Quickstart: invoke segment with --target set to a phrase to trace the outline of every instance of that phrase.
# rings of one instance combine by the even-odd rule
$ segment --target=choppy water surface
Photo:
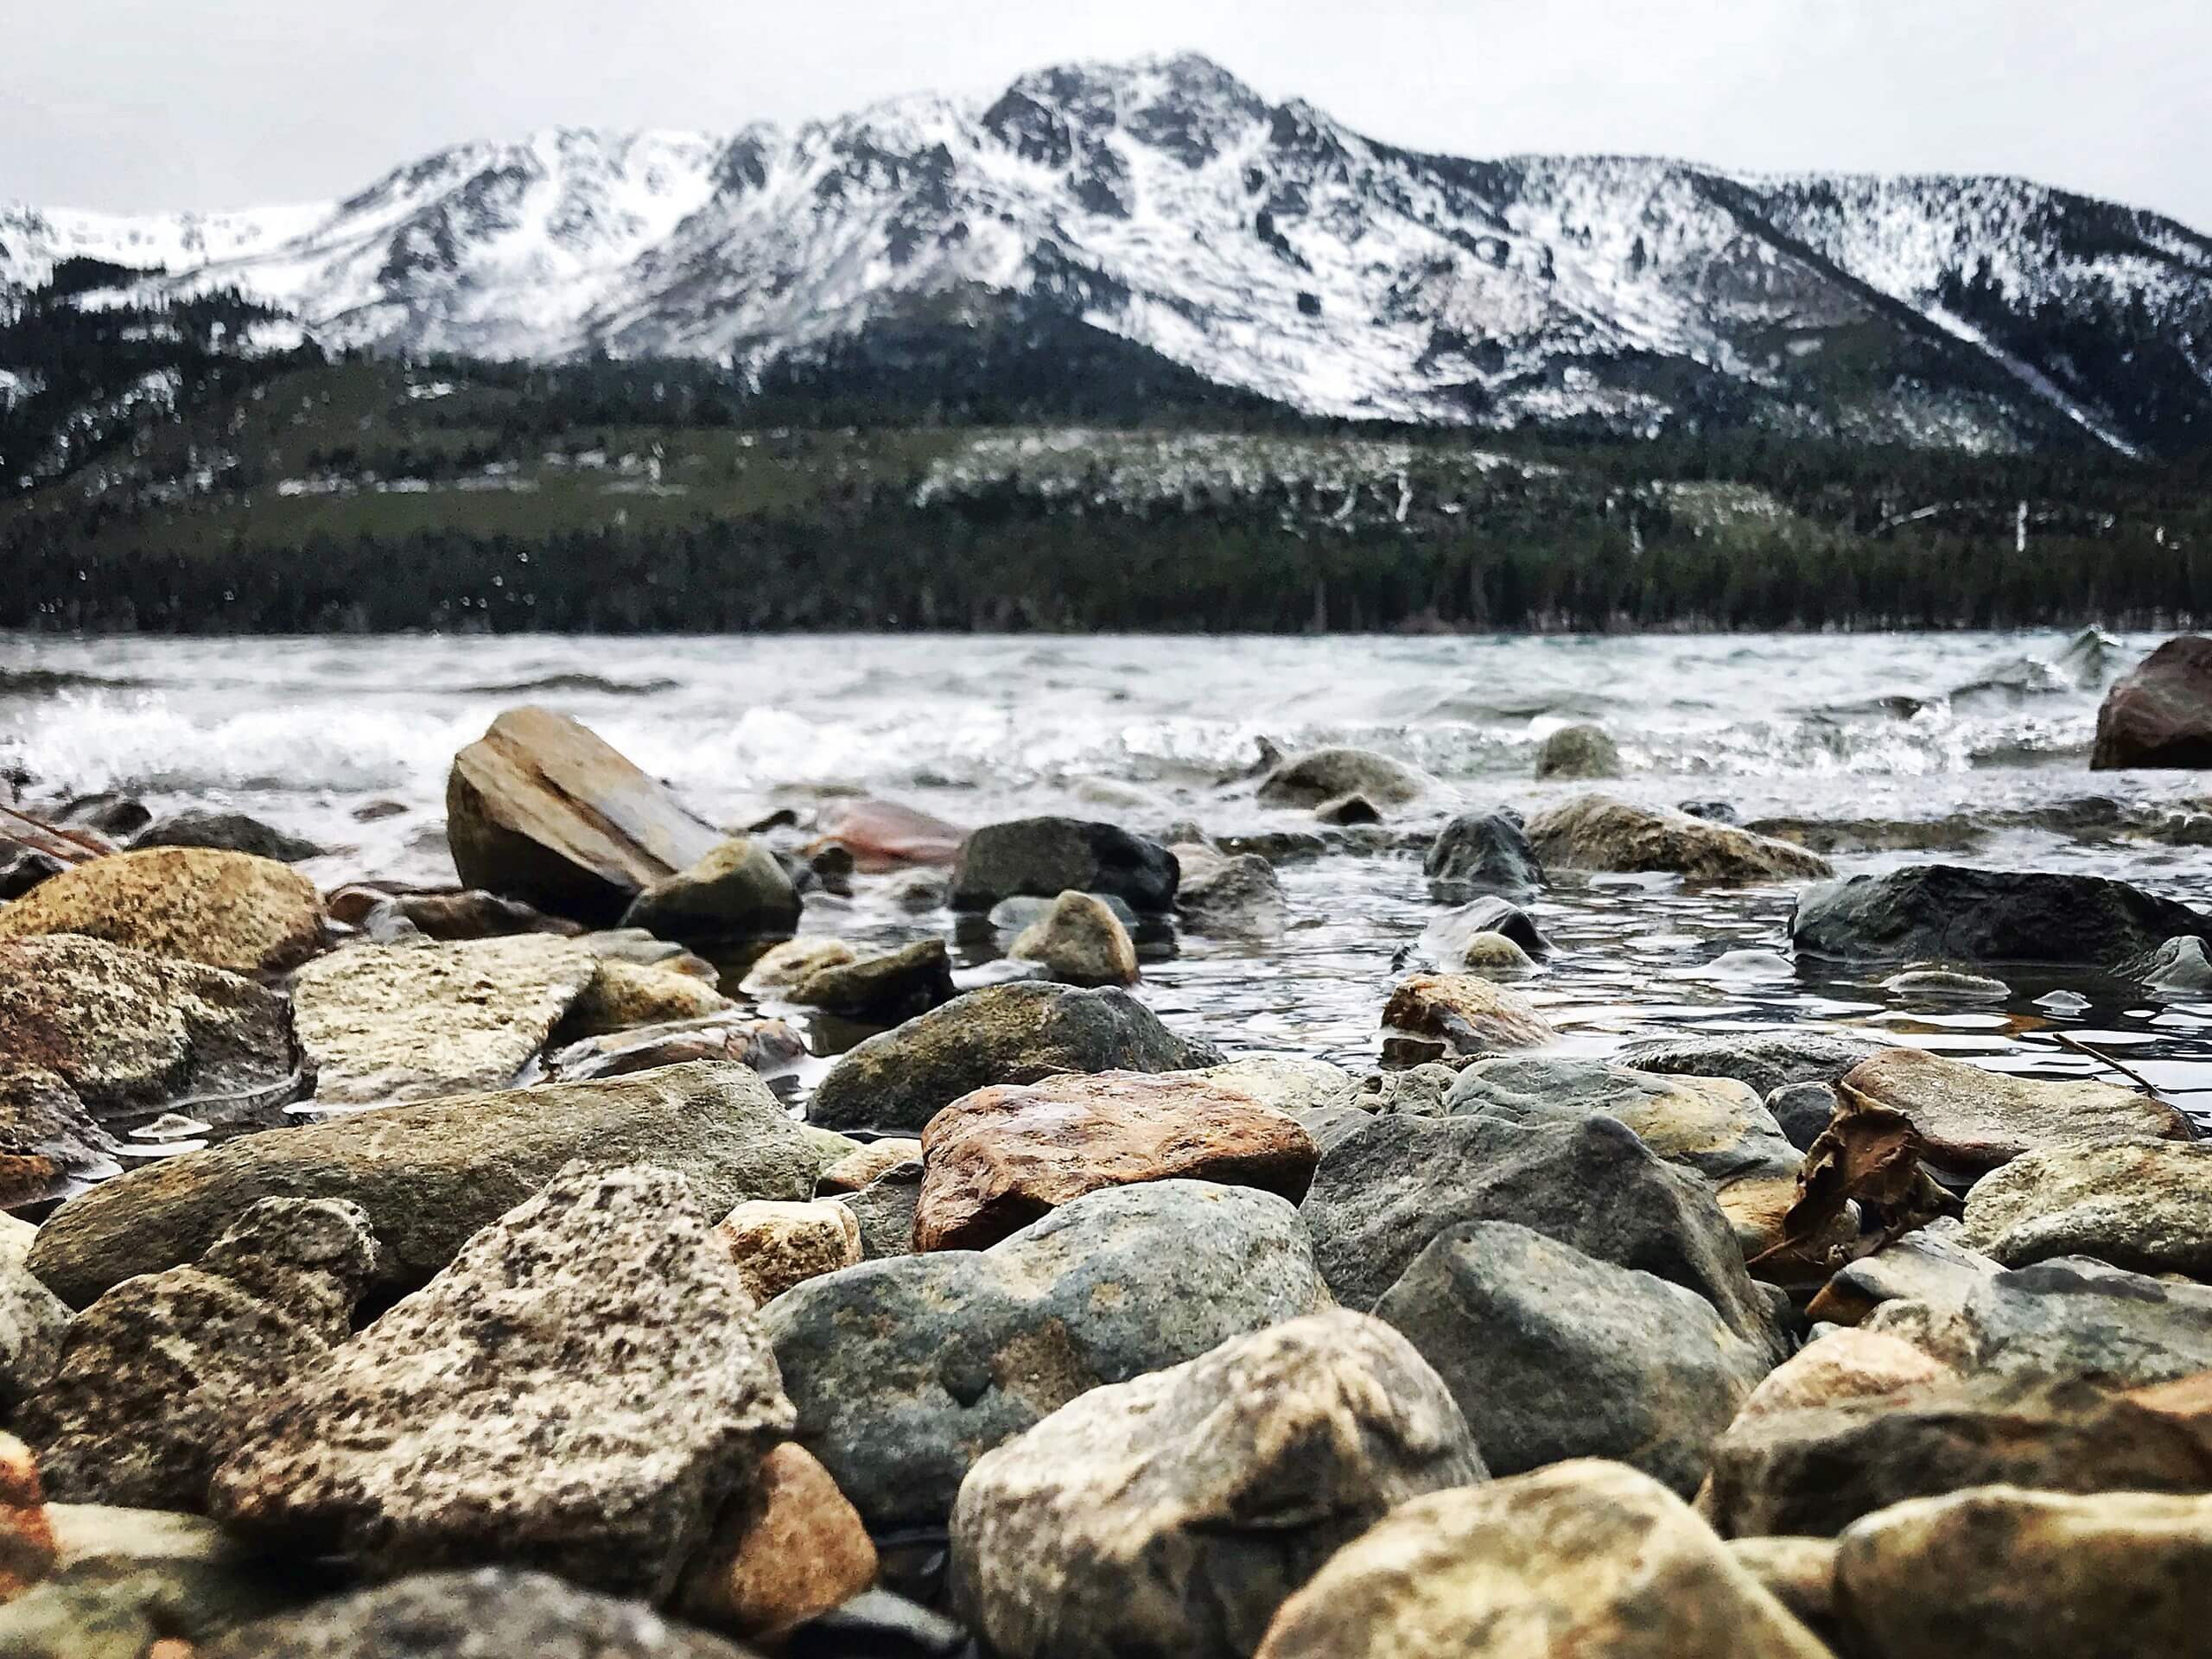
[[[633,639],[425,638],[69,641],[0,636],[0,766],[34,802],[110,789],[135,792],[159,810],[186,804],[232,805],[341,850],[306,868],[327,886],[365,874],[451,881],[440,832],[447,763],[504,706],[536,701],[575,715],[722,823],[850,791],[891,796],[968,824],[1041,810],[1073,811],[1152,832],[1185,818],[1219,836],[1313,826],[1304,815],[1260,809],[1242,780],[1263,735],[1288,748],[1343,741],[1386,751],[1442,777],[1458,799],[1391,827],[1400,850],[1287,862],[1289,930],[1263,944],[1181,938],[1149,952],[1144,995],[1174,1024],[1234,1048],[1305,1051],[1357,1066],[1372,1063],[1395,957],[1435,914],[1411,842],[1454,806],[1535,808],[1574,788],[1530,782],[1535,747],[1560,724],[1592,719],[1615,734],[1631,772],[1612,791],[1655,802],[1725,801],[1744,817],[1940,824],[1942,851],[1841,851],[1843,872],[1923,858],[2118,875],[2198,906],[2212,906],[2212,849],[2161,839],[2157,819],[2204,806],[2212,779],[2195,773],[2089,773],[2086,766],[2097,703],[2107,683],[2158,641],[2142,635],[2071,651],[2063,634],[1555,639],[836,638]],[[1866,1026],[2003,1069],[2084,1074],[2098,1063],[2056,1043],[2064,1031],[2119,1058],[2212,1125],[2212,1004],[2164,1003],[2098,976],[2014,976],[2006,1004],[1933,1006],[1788,957],[1786,889],[1695,889],[1668,878],[1565,878],[1532,907],[1561,949],[1526,989],[1586,1052],[1688,1025],[1724,1030],[1809,1021]],[[950,927],[949,918],[900,915],[863,880],[852,900],[813,897],[806,930],[887,941]],[[365,823],[353,814],[374,801],[405,809]]]

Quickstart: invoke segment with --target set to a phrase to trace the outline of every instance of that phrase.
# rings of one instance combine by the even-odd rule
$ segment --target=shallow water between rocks
[[[0,635],[0,768],[33,803],[113,789],[154,806],[227,805],[338,849],[302,867],[326,887],[365,876],[450,883],[441,830],[447,765],[505,706],[537,702],[577,716],[717,822],[739,827],[776,808],[861,792],[902,799],[966,825],[1050,810],[1110,820],[1147,834],[1189,819],[1218,837],[1315,831],[1310,814],[1259,807],[1246,772],[1263,736],[1287,749],[1350,742],[1418,764],[1448,788],[1346,849],[1282,860],[1288,926],[1266,941],[1162,937],[1147,944],[1141,994],[1174,1027],[1235,1051],[1300,1052],[1367,1070],[1379,1056],[1378,1013],[1402,952],[1440,912],[1420,871],[1426,836],[1458,810],[1540,806],[1591,787],[1656,804],[1725,803],[1740,819],[1856,824],[1833,856],[1840,874],[1924,860],[2114,875],[2199,906],[2212,906],[2212,849],[2177,824],[2207,810],[2212,778],[2192,772],[2091,773],[2087,758],[2101,691],[2159,639],[2131,635],[2072,650],[2064,633],[1522,638],[863,637],[624,639],[413,637],[73,640]],[[1655,1033],[1815,1024],[1865,1027],[2004,1071],[2085,1076],[2104,1069],[2062,1033],[2122,1062],[2212,1129],[2212,1002],[2163,1001],[2102,975],[2004,969],[2008,1001],[1960,1006],[1884,988],[1893,968],[1856,972],[1790,959],[1788,887],[1697,888],[1671,878],[1560,875],[1530,907],[1560,948],[1522,990],[1543,1006],[1573,1051],[1599,1054]],[[802,930],[884,944],[954,930],[949,914],[906,915],[866,876],[849,899],[812,893]],[[1628,775],[1604,785],[1533,783],[1535,751],[1549,731],[1581,720],[1601,723],[1620,743]],[[800,1090],[860,1029],[820,1022]],[[954,941],[964,977],[982,969],[999,943],[963,931]]]

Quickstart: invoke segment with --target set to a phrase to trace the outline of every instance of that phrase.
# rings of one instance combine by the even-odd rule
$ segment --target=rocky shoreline
[[[865,798],[718,827],[573,720],[521,708],[454,758],[446,808],[457,887],[316,886],[288,863],[315,851],[236,815],[0,815],[0,1656],[227,1659],[250,1655],[1098,1656],[1834,1655],[1847,1659],[2197,1653],[2212,1599],[2212,1147],[2173,1104],[2132,1082],[2005,1076],[1859,1029],[1707,1030],[1597,1057],[1575,1051],[1531,987],[1555,946],[1529,906],[1567,871],[1796,889],[1791,949],[1972,1004],[2011,963],[2072,963],[2157,990],[2212,995],[2212,914],[2102,877],[1915,862],[1839,878],[1806,828],[1580,793],[1529,817],[1471,811],[1411,831],[1441,786],[1404,764],[1353,748],[1268,757],[1252,787],[1314,828],[1243,843],[1060,817],[963,827]],[[1376,1006],[1382,1069],[1217,1046],[1135,996],[1148,940],[1192,933],[1268,945],[1287,925],[1279,864],[1351,837],[1420,856],[1435,913]],[[2100,764],[2198,764],[2212,721],[2202,642],[2177,641],[2113,689]],[[812,894],[877,893],[929,931],[888,950],[807,929]],[[1563,732],[1539,766],[1600,791],[1620,759],[1598,730]],[[856,1034],[793,1103],[812,1020]],[[949,939],[996,940],[988,968],[956,967]]]

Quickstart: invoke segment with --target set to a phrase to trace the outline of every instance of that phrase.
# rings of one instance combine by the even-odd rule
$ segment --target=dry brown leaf
[[[1808,1152],[1798,1173],[1796,1194],[1782,1223],[1783,1241],[1754,1259],[1753,1265],[1789,1252],[1803,1253],[1843,1215],[1847,1205],[1853,1201],[1881,1213],[1884,1222],[1879,1242],[1885,1243],[1954,1208],[1954,1200],[1921,1166],[1925,1141],[1910,1116],[1840,1081],[1834,1085],[1841,1103]]]

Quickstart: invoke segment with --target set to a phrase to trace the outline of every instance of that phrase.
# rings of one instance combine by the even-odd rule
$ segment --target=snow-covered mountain
[[[753,372],[865,353],[887,339],[916,373],[971,353],[976,332],[1016,328],[1042,350],[1079,336],[1176,363],[1207,379],[1319,414],[1494,426],[1569,423],[1633,433],[1713,423],[1891,441],[2010,448],[2087,437],[2124,449],[2181,449],[2212,442],[2212,242],[2172,221],[2011,179],[1755,176],[1652,159],[1531,157],[1480,162],[1408,152],[1352,133],[1306,103],[1270,104],[1210,60],[1189,56],[1041,70],[988,99],[908,97],[788,133],[761,125],[729,137],[555,130],[513,145],[463,145],[407,166],[345,200],[242,213],[141,218],[0,207],[0,294],[41,282],[57,259],[86,255],[148,271],[140,296],[232,287],[291,314],[326,346],[550,359],[593,352],[724,359]]]

